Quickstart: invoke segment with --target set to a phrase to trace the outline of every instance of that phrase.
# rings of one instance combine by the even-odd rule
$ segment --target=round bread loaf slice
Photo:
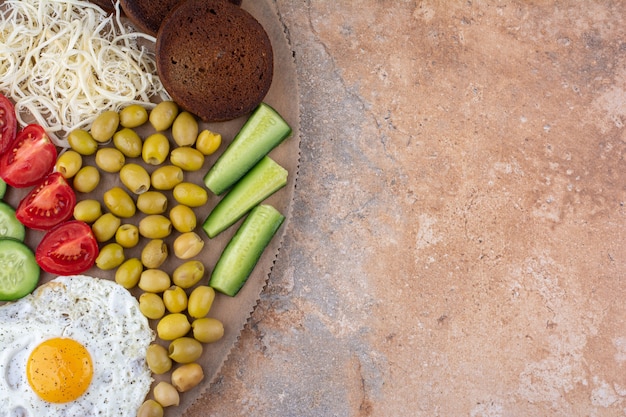
[[[179,106],[208,122],[231,120],[250,112],[263,100],[271,85],[273,74],[273,51],[269,37],[263,27],[250,13],[225,0],[186,0],[173,10],[162,23],[157,36],[156,49],[157,72],[165,89]]]

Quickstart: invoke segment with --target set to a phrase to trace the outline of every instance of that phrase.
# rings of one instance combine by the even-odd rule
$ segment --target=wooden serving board
[[[200,360],[206,377],[200,386],[181,395],[181,404],[177,407],[168,407],[165,412],[166,417],[193,415],[203,410],[210,410],[210,405],[202,406],[202,396],[211,383],[216,379],[259,299],[260,295],[271,276],[273,264],[277,258],[290,215],[298,170],[300,150],[299,124],[300,118],[299,94],[293,53],[274,5],[270,0],[244,0],[242,7],[253,15],[263,26],[271,39],[274,53],[274,66],[273,83],[264,101],[276,109],[294,129],[291,136],[270,153],[271,157],[288,170],[289,176],[287,185],[265,201],[279,210],[287,218],[265,251],[249,279],[237,296],[229,297],[218,293],[209,315],[222,321],[226,331],[222,339],[216,343],[204,345],[204,351]],[[223,249],[235,232],[241,221],[211,240],[201,229],[201,224],[220,198],[209,191],[209,204],[195,210],[198,218],[198,228],[196,232],[205,239],[205,247],[197,259],[201,260],[207,268],[207,274],[200,283],[207,284],[209,275]],[[222,135],[223,141],[220,151],[206,159],[204,167],[199,172],[185,173],[185,180],[201,184],[204,175],[237,133],[248,117],[244,116],[235,120],[219,123],[201,123],[201,128],[207,128]],[[102,202],[102,193],[116,185],[122,186],[118,175],[103,173],[99,188],[90,195],[79,195],[78,199],[95,198]],[[171,243],[175,237],[174,233],[166,240],[171,254],[163,268],[170,273],[181,262],[172,255]],[[14,208],[29,189],[8,191],[6,199]],[[44,233],[28,230],[25,242],[34,250]],[[104,271],[94,268],[85,274],[114,280],[114,271]],[[126,257],[140,256],[140,246],[126,253]],[[139,131],[144,139],[151,131],[151,126],[145,126]],[[40,284],[49,281],[55,277],[43,272]],[[140,216],[130,219],[124,219],[123,223],[138,223]],[[84,158],[84,164],[95,164],[93,157]],[[196,402],[193,414],[187,412],[191,405]],[[130,162],[142,163],[140,158],[133,158]],[[164,378],[155,375],[155,383]],[[174,203],[173,197],[169,196],[171,208]],[[157,167],[145,166],[150,172]],[[156,320],[150,323],[156,329]],[[167,342],[157,341],[167,347]]]

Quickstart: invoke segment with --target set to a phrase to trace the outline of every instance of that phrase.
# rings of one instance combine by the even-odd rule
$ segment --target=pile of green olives
[[[78,200],[74,210],[74,218],[88,223],[101,247],[96,262],[97,267],[106,271],[114,271],[116,282],[129,290],[137,289],[140,312],[155,322],[158,339],[147,350],[147,364],[154,374],[171,373],[170,382],[163,381],[154,387],[152,399],[145,402],[140,413],[147,415],[179,403],[179,395],[200,383],[204,377],[201,366],[197,362],[202,354],[204,344],[214,342],[223,337],[224,327],[220,320],[209,316],[216,292],[201,281],[208,275],[204,264],[197,259],[204,247],[204,241],[196,232],[199,223],[194,210],[208,203],[207,189],[186,179],[186,173],[200,170],[205,165],[205,158],[219,150],[222,135],[206,130],[201,131],[194,115],[180,110],[173,101],[162,101],[150,111],[139,105],[129,105],[118,112],[106,111],[96,118],[89,129],[77,129],[68,136],[70,148],[58,156],[56,170],[72,181]],[[114,176],[113,186],[96,196],[86,195],[98,190],[104,176]],[[176,258],[174,271],[166,271],[163,266],[172,255]],[[144,139],[137,129],[147,124],[153,127]],[[95,166],[85,163],[89,157]]]
[[[180,111],[173,101],[162,101],[150,111],[139,105],[129,105],[118,112],[106,110],[96,118],[89,129],[78,129],[70,133],[68,137],[70,148],[58,157],[56,169],[69,179],[78,193],[90,193],[97,189],[103,175],[117,175],[121,184],[110,188],[102,194],[102,204],[96,199],[90,198],[79,201],[74,211],[74,218],[91,224],[96,238],[102,245],[96,264],[100,269],[111,270],[119,267],[126,261],[125,250],[137,246],[142,238],[152,240],[165,239],[173,233],[180,233],[173,245],[173,254],[180,259],[189,259],[198,255],[203,248],[204,241],[195,233],[197,219],[193,209],[205,205],[208,200],[208,193],[205,187],[185,180],[185,173],[200,170],[204,165],[205,157],[216,152],[221,143],[221,135],[207,130],[200,131],[198,123],[193,115],[185,111]],[[148,123],[152,126],[153,132],[143,139],[135,129]],[[83,164],[83,157],[94,156],[95,166]],[[169,193],[177,204],[168,211],[168,197],[165,193]],[[129,222],[138,212],[144,215],[136,225]],[[155,267],[155,257],[148,253],[145,257],[152,260],[146,267]],[[156,246],[147,244],[144,251],[153,252]],[[161,251],[159,256],[167,258],[167,251]],[[166,136],[169,128],[173,142]]]

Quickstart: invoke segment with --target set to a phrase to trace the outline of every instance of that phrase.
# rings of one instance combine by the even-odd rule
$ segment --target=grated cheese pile
[[[5,0],[1,6],[0,19],[0,92],[14,100],[19,122],[23,124],[34,122],[41,124],[58,146],[67,147],[66,135],[72,130],[89,126],[98,114],[106,110],[119,111],[122,107],[135,103],[150,107],[150,97],[159,96],[163,99],[167,98],[156,72],[154,57],[139,41],[155,42],[154,37],[133,31],[124,25],[120,17],[119,3],[116,4],[116,11],[110,15],[91,2],[76,0]]]

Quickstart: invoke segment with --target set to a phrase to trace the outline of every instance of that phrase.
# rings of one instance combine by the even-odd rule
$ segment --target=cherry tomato
[[[99,251],[97,242],[90,227],[87,223],[76,220],[71,220],[62,223],[52,229],[45,234],[38,246],[35,252],[36,261],[43,270],[56,275],[71,275],[83,273],[93,266],[98,255]]]
[[[74,208],[76,204],[76,196],[73,190],[61,173],[57,172],[53,172],[46,177],[21,200],[16,210],[16,216],[19,221],[27,227],[32,229],[47,230],[68,219],[72,216]]]
[[[51,141],[41,126],[34,124],[27,126],[18,133],[13,141],[6,151],[0,157],[0,176],[8,184],[16,188],[32,186],[40,182],[47,174],[51,172],[55,164],[57,156],[57,151],[55,146]]]
[[[15,138],[17,130],[17,121],[14,106],[4,95],[0,94],[0,154],[6,151]]]

